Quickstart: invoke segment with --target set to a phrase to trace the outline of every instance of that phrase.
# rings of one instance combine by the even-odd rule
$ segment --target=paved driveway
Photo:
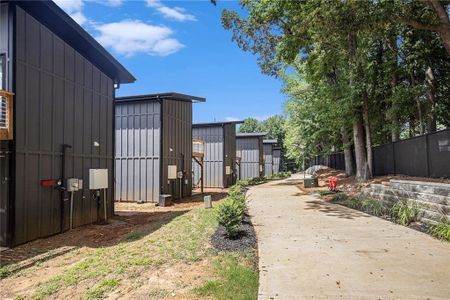
[[[425,234],[337,205],[322,202],[317,198],[301,194],[294,184],[298,182],[300,175],[295,175],[290,179],[253,187],[249,192],[250,212],[258,237],[260,277],[259,299],[450,299],[450,244],[438,241]]]

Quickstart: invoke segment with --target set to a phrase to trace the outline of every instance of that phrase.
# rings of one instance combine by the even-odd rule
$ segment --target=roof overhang
[[[267,144],[276,144],[279,142],[275,139],[267,139],[262,141],[264,142],[262,143]]]
[[[94,64],[98,68],[107,75],[114,80],[115,83],[132,83],[137,79],[122,65],[102,46],[87,32],[66,13],[56,4],[52,1],[39,0],[29,1],[2,1],[3,2],[9,2],[19,6],[71,46],[78,52]]]
[[[199,97],[185,94],[170,92],[168,93],[151,94],[137,95],[133,95],[120,97],[116,97],[115,101],[119,103],[122,102],[138,101],[159,100],[171,100],[189,102],[195,103],[196,102],[205,102],[207,98]]]
[[[245,122],[243,121],[225,121],[221,122],[212,122],[200,123],[196,123],[191,126],[195,127],[213,127],[226,125],[231,124],[241,124]]]
[[[256,132],[258,133],[238,133],[236,134],[236,138],[242,138],[259,137],[257,138],[262,137],[263,137],[268,134],[266,133]]]

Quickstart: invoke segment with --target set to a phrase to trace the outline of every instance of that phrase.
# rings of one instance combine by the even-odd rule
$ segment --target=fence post
[[[395,143],[397,142],[392,142],[392,146],[393,162],[393,171],[394,175],[398,175],[396,173],[396,166],[395,151]]]
[[[429,151],[429,137],[428,139],[429,134],[428,132],[425,136],[425,153],[426,157],[427,173],[427,177],[430,177],[430,168]]]

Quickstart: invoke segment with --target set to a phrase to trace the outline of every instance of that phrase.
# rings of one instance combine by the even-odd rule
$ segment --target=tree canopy
[[[271,1],[241,0],[241,6],[248,12],[243,16],[234,11],[224,10],[222,16],[223,27],[232,31],[232,38],[241,49],[256,54],[262,72],[280,78],[284,83],[283,91],[288,99],[285,106],[287,119],[284,128],[287,155],[300,161],[313,155],[342,150],[345,154],[347,175],[354,174],[352,166],[356,165],[356,176],[360,179],[368,179],[372,174],[372,146],[433,131],[450,125],[450,24],[448,18],[449,1],[428,0],[424,1],[359,1],[355,0],[339,1]]]

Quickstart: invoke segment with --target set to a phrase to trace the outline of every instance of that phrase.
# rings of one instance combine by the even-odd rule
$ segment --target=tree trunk
[[[448,12],[448,7],[443,5],[445,4],[439,0],[428,0],[429,5],[431,6],[436,13],[440,23],[439,30],[437,30],[442,40],[443,44],[446,49],[448,54],[450,55],[450,22]]]
[[[398,54],[397,39],[397,35],[392,35],[389,41],[390,47],[392,50],[392,56],[390,61],[392,65],[393,71],[391,75],[390,85],[391,91],[391,95],[394,95],[398,82],[398,76],[397,72],[398,66]],[[392,128],[391,129],[391,142],[395,142],[399,140],[400,130],[399,118],[398,118],[397,114],[393,114],[391,121]],[[391,103],[392,107],[394,105]]]
[[[424,134],[424,128],[423,123],[422,110],[420,102],[420,96],[417,96],[415,100],[416,100],[416,104],[418,115],[418,121],[419,133],[420,135]],[[411,85],[414,87],[416,84],[416,82],[413,74],[411,74]]]
[[[366,92],[364,90],[363,95],[363,115],[365,131],[366,150],[367,156],[367,162],[369,173],[369,177],[372,177],[373,171],[373,156],[372,152],[371,135],[369,118],[368,105],[368,96]]]
[[[364,132],[363,124],[361,114],[357,113],[353,124],[354,146],[355,150],[356,172],[356,178],[359,180],[367,180],[370,178],[369,174],[369,170],[367,162],[366,151],[365,147]]]
[[[345,171],[347,176],[353,176],[354,174],[353,161],[353,157],[350,144],[349,143],[350,139],[349,138],[348,133],[345,127],[341,127],[341,135],[343,146],[344,151],[345,167]]]
[[[427,67],[425,74],[426,78],[426,82],[428,87],[427,90],[428,109],[427,124],[427,128],[429,133],[437,131],[436,130],[436,114],[435,110],[436,100],[435,96],[436,88],[436,82],[433,71],[431,67]]]

